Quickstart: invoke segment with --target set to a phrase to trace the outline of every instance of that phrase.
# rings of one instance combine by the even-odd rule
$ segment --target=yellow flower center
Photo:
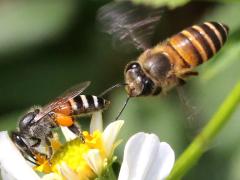
[[[77,138],[66,143],[57,149],[50,160],[50,162],[46,158],[40,157],[42,156],[37,157],[40,166],[35,167],[35,170],[46,173],[54,172],[61,175],[61,173],[59,169],[60,166],[64,163],[75,173],[80,176],[91,178],[96,176],[96,175],[90,167],[84,157],[89,151],[93,149],[97,149],[100,153],[101,159],[105,160],[107,158],[106,155],[102,140],[102,134],[100,131],[96,131],[92,134],[89,134],[86,130],[85,132],[84,130],[83,135],[85,139],[85,143],[82,143],[81,139]]]

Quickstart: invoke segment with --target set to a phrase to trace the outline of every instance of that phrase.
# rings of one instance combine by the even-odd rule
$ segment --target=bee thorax
[[[163,53],[158,53],[149,56],[148,59],[143,62],[143,67],[146,72],[153,78],[157,81],[159,81],[161,79],[167,78],[166,77],[168,73],[171,69],[171,64],[168,55]]]

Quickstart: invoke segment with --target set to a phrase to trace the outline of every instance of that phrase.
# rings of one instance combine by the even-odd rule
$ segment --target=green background
[[[49,102],[68,88],[75,84],[88,80],[92,81],[91,86],[87,89],[86,94],[99,94],[105,89],[118,82],[123,82],[123,70],[126,63],[135,58],[141,53],[133,48],[114,47],[111,37],[101,32],[99,25],[96,21],[96,11],[108,1],[90,0],[75,1],[71,0],[33,1],[21,0],[23,1],[8,1],[0,4],[0,119],[0,130],[14,130],[20,116],[33,105],[43,105]],[[185,107],[181,102],[175,90],[173,90],[166,95],[154,97],[136,98],[131,100],[120,119],[126,120],[120,136],[123,140],[117,151],[121,161],[122,152],[127,139],[133,134],[140,131],[155,133],[159,135],[161,141],[166,141],[171,145],[178,157],[207,122],[233,87],[240,78],[240,2],[219,0],[219,1],[190,2],[174,9],[165,12],[156,31],[154,41],[158,42],[190,25],[207,21],[218,21],[227,24],[230,28],[229,40],[219,53],[207,63],[198,68],[199,77],[189,79],[188,83],[183,87],[190,109]],[[209,179],[213,180],[226,179],[239,179],[240,175],[240,109],[238,108],[231,119],[217,138],[212,143],[198,163],[183,179]],[[107,124],[114,119],[121,107],[126,97],[124,89],[113,90],[106,98],[112,101],[110,108],[104,114],[104,123]],[[80,122],[84,124],[90,120],[84,119]],[[181,4],[179,0],[170,2]]]

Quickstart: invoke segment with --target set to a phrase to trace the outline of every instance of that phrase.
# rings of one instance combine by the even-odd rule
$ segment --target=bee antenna
[[[118,114],[116,118],[114,119],[117,120],[118,120],[121,115],[123,111],[126,107],[130,99],[130,96],[128,96],[121,110]]]
[[[116,84],[112,86],[104,91],[99,95],[101,97],[105,95],[109,92],[116,88],[123,87],[121,86],[125,86],[128,84],[124,83],[120,83]]]

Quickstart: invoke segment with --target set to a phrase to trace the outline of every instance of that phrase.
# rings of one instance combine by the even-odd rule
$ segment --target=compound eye
[[[137,63],[132,63],[131,66],[132,69],[138,68],[139,66],[139,64]]]
[[[11,137],[14,143],[20,147],[22,148],[26,147],[26,144],[23,139],[18,133],[14,132],[13,132]]]
[[[24,116],[22,118],[19,122],[19,127],[21,131],[22,131],[27,128],[27,127],[34,119],[37,114],[35,111],[34,112],[30,112],[28,113]]]
[[[154,87],[154,83],[149,79],[146,79],[144,82],[144,87],[142,91],[142,95],[148,95],[152,94],[152,91]]]
[[[125,71],[127,71],[131,69],[139,69],[140,67],[140,65],[136,62],[131,62],[133,63],[129,63],[127,66]]]
[[[148,84],[153,82],[148,79],[147,78],[144,82],[144,84]]]
[[[35,112],[31,112],[27,114],[23,117],[23,122],[26,124],[28,124],[35,118],[36,114]]]

